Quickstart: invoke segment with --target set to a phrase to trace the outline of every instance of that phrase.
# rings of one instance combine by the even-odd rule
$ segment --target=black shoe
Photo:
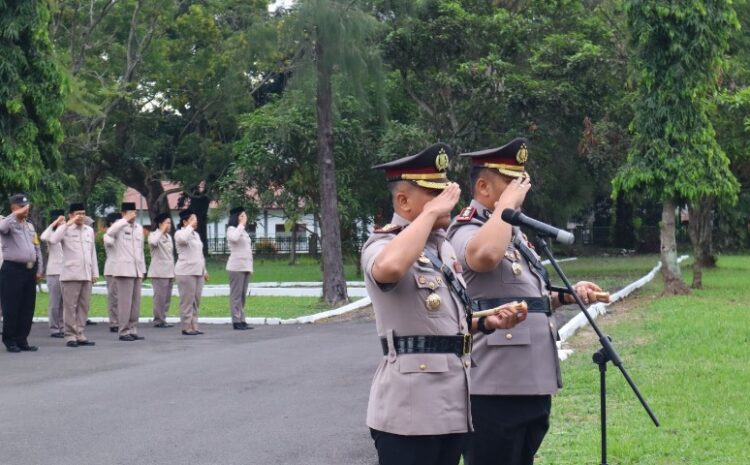
[[[130,334],[130,335],[133,339],[134,340],[144,340],[145,338],[145,337],[137,335],[138,334]]]
[[[128,341],[128,342],[136,340],[131,336],[133,335],[125,335],[123,336],[119,336],[119,340],[122,341]]]
[[[97,323],[92,321],[89,319],[87,319],[85,325],[88,326],[97,325]]]
[[[67,347],[74,347],[74,348],[79,346],[78,342],[76,341],[68,341],[66,344]]]
[[[204,334],[204,332],[197,330],[194,331],[194,332],[199,335],[200,335]]]
[[[200,333],[196,331],[187,331],[183,330],[182,333],[183,335],[192,336],[197,335]]]
[[[242,323],[233,323],[233,329],[238,330],[245,330],[247,329],[247,325]]]
[[[19,353],[21,352],[21,348],[15,345],[10,345],[12,346],[7,346],[6,349],[8,352],[15,353]]]
[[[170,328],[174,326],[174,325],[166,323],[159,323],[154,325],[155,328]]]
[[[246,323],[242,323],[242,324],[246,330],[251,330],[255,328],[251,326],[250,326]]]
[[[64,333],[62,332],[56,332],[58,333],[54,333],[50,334],[50,337],[55,338],[64,338]]]
[[[81,346],[94,346],[96,342],[88,340],[83,340],[85,341],[78,341],[78,345]]]
[[[109,331],[112,333],[117,333],[119,330],[119,328],[115,326],[113,326],[109,328]]]
[[[26,345],[22,345],[17,347],[21,350],[20,351],[34,352],[38,351],[38,347],[36,346]]]

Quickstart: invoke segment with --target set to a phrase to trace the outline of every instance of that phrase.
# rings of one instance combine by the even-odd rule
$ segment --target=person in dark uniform
[[[519,209],[532,185],[524,167],[528,158],[527,139],[518,138],[501,147],[460,155],[472,160],[471,179],[473,200],[453,221],[448,231],[448,236],[456,250],[470,294],[479,310],[495,307],[509,301],[526,301],[529,307],[527,320],[511,329],[476,335],[473,357],[477,365],[471,372],[471,403],[475,429],[465,456],[466,465],[531,465],[548,429],[552,397],[562,385],[556,342],[559,336],[551,315],[554,309],[564,303],[572,303],[574,297],[551,292],[548,275],[539,257],[520,230],[501,220],[502,211],[507,208]],[[574,286],[584,302],[592,301],[601,289],[593,283],[582,281]]]
[[[417,154],[374,167],[386,171],[395,212],[391,223],[376,230],[362,248],[361,262],[367,290],[374,309],[378,334],[384,354],[372,382],[367,413],[367,423],[377,450],[380,465],[455,465],[459,463],[465,435],[472,427],[469,398],[469,370],[471,366],[471,331],[477,330],[477,320],[470,317],[461,272],[454,249],[446,239],[444,228],[450,223],[450,213],[460,196],[460,188],[446,178],[450,148],[443,144],[436,144]],[[511,327],[525,318],[525,313],[504,311],[483,321],[486,330]]]
[[[36,301],[36,285],[42,278],[43,262],[39,239],[33,226],[28,220],[31,205],[26,194],[16,194],[9,198],[11,213],[0,221],[0,234],[2,238],[3,256],[4,260],[0,272],[0,303],[3,313],[3,323],[2,340],[8,352],[37,351],[38,347],[29,345],[27,339],[31,329]]]

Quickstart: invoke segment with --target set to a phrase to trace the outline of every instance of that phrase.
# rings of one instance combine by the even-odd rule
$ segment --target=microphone
[[[573,244],[575,239],[574,235],[569,232],[531,218],[525,215],[519,210],[508,208],[502,211],[501,217],[503,221],[515,226],[524,226],[533,230],[539,234],[551,237],[563,244],[569,245]]]

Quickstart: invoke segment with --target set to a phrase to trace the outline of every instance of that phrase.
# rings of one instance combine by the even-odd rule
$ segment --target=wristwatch
[[[496,330],[494,329],[487,329],[485,325],[486,317],[480,317],[477,322],[477,326],[479,331],[480,331],[484,334],[491,334]]]

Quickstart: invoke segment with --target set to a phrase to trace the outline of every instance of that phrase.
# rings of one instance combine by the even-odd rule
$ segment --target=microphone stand
[[[593,354],[593,362],[599,367],[600,377],[600,409],[601,431],[601,465],[607,465],[607,441],[606,418],[606,379],[607,363],[611,361],[620,371],[630,386],[632,390],[657,428],[661,424],[634,382],[627,372],[618,353],[613,346],[611,338],[603,333],[587,310],[585,305],[575,291],[552,254],[545,239],[546,235],[537,235],[537,244],[562,280],[567,290],[574,298],[577,304],[598,336],[602,348]]]

